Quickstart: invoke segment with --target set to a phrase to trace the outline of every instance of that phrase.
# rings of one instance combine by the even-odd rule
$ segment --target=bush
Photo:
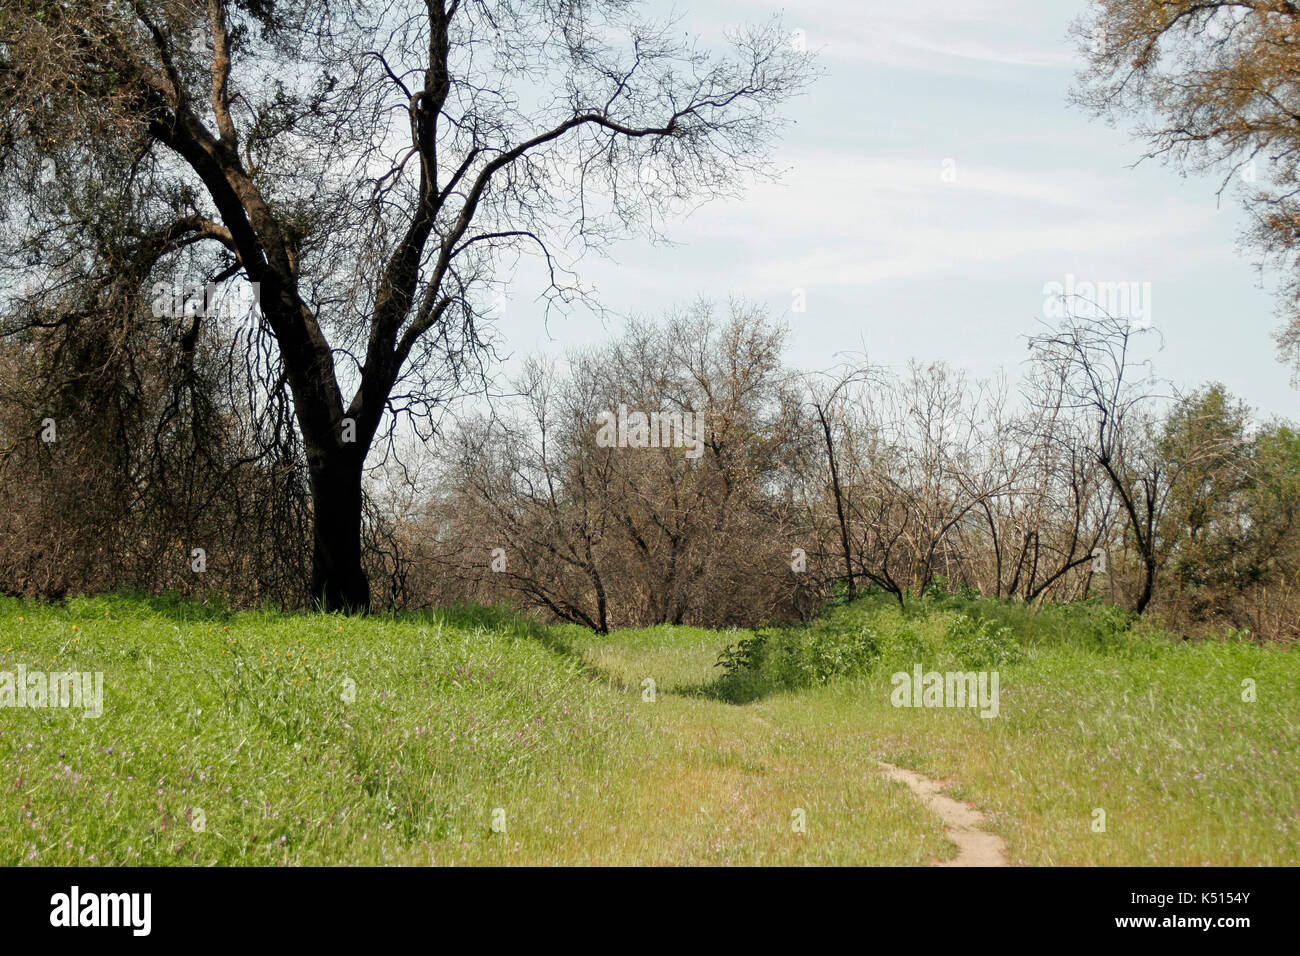
[[[847,634],[803,633],[800,640],[791,643],[787,652],[792,679],[789,683],[796,686],[822,684],[836,676],[851,674],[869,670],[881,657],[878,637],[872,628],[865,626]]]
[[[908,670],[919,663],[932,668],[990,669],[1022,662],[1033,646],[1074,646],[1086,653],[1120,658],[1151,659],[1170,651],[1176,645],[1159,623],[1097,600],[1065,604],[1046,604],[1039,609],[1014,600],[972,597],[969,593],[931,595],[902,611],[888,595],[863,595],[851,602],[828,608],[820,618],[795,628],[766,630],[723,649],[716,664],[724,672],[711,691],[724,699],[744,703],[770,692],[824,684],[835,678],[863,674],[875,669]]]
[[[1023,652],[1010,627],[998,627],[991,620],[959,614],[952,621],[948,628],[946,637],[947,649],[963,667],[980,669],[1014,663],[1023,658]]]
[[[882,658],[880,640],[874,628],[863,626],[848,632],[805,628],[764,632],[724,647],[715,665],[724,671],[717,685],[720,696],[736,701],[750,700],[766,691],[821,685],[835,677],[868,671]]]

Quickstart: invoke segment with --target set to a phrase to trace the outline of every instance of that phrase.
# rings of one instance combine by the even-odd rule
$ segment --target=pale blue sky
[[[1014,377],[1026,353],[1024,336],[1039,329],[1044,283],[1066,280],[1151,282],[1153,324],[1165,337],[1154,370],[1183,388],[1218,379],[1267,416],[1300,417],[1300,394],[1276,359],[1274,299],[1260,281],[1252,253],[1237,251],[1244,216],[1234,200],[1216,201],[1217,178],[1189,177],[1154,162],[1132,168],[1143,148],[1124,131],[1093,120],[1066,100],[1079,64],[1066,29],[1087,8],[1083,0],[949,0],[907,6],[880,0],[812,0],[784,9],[787,26],[804,30],[810,48],[819,50],[824,77],[786,110],[795,123],[785,131],[774,158],[789,170],[780,184],[755,184],[740,201],[711,202],[665,230],[676,248],[654,247],[637,239],[617,246],[610,261],[588,257],[580,270],[615,316],[657,313],[705,295],[721,302],[736,294],[765,304],[794,329],[789,360],[802,368],[830,367],[839,352],[866,349],[873,362],[890,365],[942,359],[983,376],[1004,367]],[[542,328],[534,273],[525,265],[510,286],[508,304],[496,330],[511,354],[552,353],[613,336],[621,323],[578,310]],[[783,8],[767,0],[678,3],[683,28],[713,43],[729,23],[764,19]],[[807,312],[791,313],[792,289],[806,289]],[[953,183],[942,177],[948,158],[957,172]]]

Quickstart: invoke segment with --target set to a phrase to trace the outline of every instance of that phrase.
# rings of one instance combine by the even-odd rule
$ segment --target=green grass
[[[1248,644],[1175,642],[1106,608],[1049,608],[1039,615],[999,602],[940,599],[905,614],[874,599],[835,609],[809,627],[765,633],[763,660],[723,673],[718,654],[754,634],[665,627],[596,636],[575,628],[541,628],[499,611],[471,609],[364,619],[225,610],[164,599],[99,597],[57,607],[0,599],[0,670],[103,671],[104,715],[96,720],[66,709],[0,708],[0,865],[539,864],[922,864],[954,855],[942,829],[906,789],[880,777],[881,758],[952,782],[952,793],[981,805],[1019,864],[1297,864],[1300,860],[1300,677],[1296,653]],[[892,707],[889,674],[917,660],[930,667],[995,665],[1001,676],[1000,716],[986,721],[970,710]],[[1257,700],[1241,701],[1242,679],[1255,680]],[[1106,810],[1106,832],[1091,829],[1096,808]],[[504,810],[505,832],[491,829],[495,808]],[[794,811],[803,810],[806,833],[791,829]],[[355,700],[344,701],[345,679],[355,683]]]
[[[1300,661],[1294,651],[1239,641],[1184,642],[1112,608],[1095,605],[1056,606],[1038,614],[1008,602],[948,599],[922,602],[905,614],[888,602],[868,599],[830,613],[810,626],[769,634],[760,653],[716,682],[713,689],[725,698],[766,701],[779,724],[836,723],[845,729],[872,728],[876,752],[891,762],[952,782],[954,794],[980,805],[1008,844],[1013,863],[1039,865],[1297,865],[1300,861]],[[926,670],[997,669],[1000,677],[1000,716],[986,720],[970,709],[892,707],[890,676],[920,663]],[[855,641],[866,630],[876,651],[865,666],[850,654],[837,658],[834,647]],[[789,660],[844,660],[844,673],[826,678]],[[1097,810],[1104,811],[1105,831],[1093,828]],[[1253,682],[1254,700],[1246,701],[1246,681]]]
[[[67,710],[4,710],[0,760],[9,772],[0,814],[0,862],[52,864],[425,863],[508,859],[517,841],[511,830],[528,830],[541,816],[598,802],[632,733],[630,709],[614,695],[597,691],[580,661],[550,648],[528,624],[485,626],[464,616],[355,619],[267,614],[199,615],[124,599],[71,601],[66,611],[5,602],[0,612],[0,670],[16,665],[104,672],[104,716],[90,720]],[[505,835],[488,830],[494,807],[507,807]],[[345,678],[355,682],[355,702],[343,701]],[[195,810],[207,817],[202,834],[191,827]]]

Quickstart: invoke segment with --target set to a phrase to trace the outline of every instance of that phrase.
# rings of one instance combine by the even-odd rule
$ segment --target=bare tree
[[[584,294],[569,268],[579,254],[637,226],[651,229],[683,202],[735,190],[746,173],[762,174],[778,107],[808,79],[808,67],[777,22],[735,32],[730,56],[712,56],[669,24],[652,24],[634,4],[609,0],[412,0],[380,5],[344,0],[288,6],[253,0],[134,0],[123,2],[8,3],[0,14],[0,211],[20,225],[3,239],[0,255],[11,289],[3,306],[4,330],[71,327],[75,318],[103,314],[102,292],[136,300],[189,249],[205,264],[201,275],[252,282],[260,294],[260,334],[275,345],[265,388],[288,387],[305,450],[313,503],[312,592],[325,608],[366,609],[371,593],[361,559],[362,477],[368,453],[402,418],[427,429],[444,403],[480,378],[490,351],[482,323],[490,284],[515,257],[531,251],[549,268],[548,300],[564,304]]]
[[[998,582],[996,594],[1020,595],[1027,601],[1041,600],[1051,593],[1067,598],[1087,595],[1099,551],[1105,551],[1112,533],[1115,496],[1109,479],[1088,448],[1092,425],[1085,410],[1071,409],[1067,398],[1069,366],[1047,371],[1033,367],[1023,386],[1028,409],[1013,420],[1003,423],[990,411],[992,432],[1006,437],[1014,449],[1015,464],[1010,494],[998,496],[996,509],[1002,518],[1000,535],[1007,547],[998,549]],[[1075,569],[1084,569],[1081,583],[1071,585]]]
[[[530,360],[517,387],[524,403],[518,418],[470,419],[459,429],[461,448],[453,487],[460,491],[448,504],[459,513],[454,523],[460,532],[452,539],[459,558],[476,561],[479,574],[490,568],[487,578],[500,580],[506,588],[556,617],[606,634],[610,628],[611,600],[606,580],[614,570],[606,559],[616,518],[609,501],[618,482],[610,450],[594,447],[594,431],[585,426],[596,418],[592,407],[596,398],[590,387],[564,388],[552,364]]]
[[[458,462],[438,503],[442,562],[450,574],[565,619],[603,631],[611,626],[670,623],[741,624],[790,615],[801,591],[791,579],[789,541],[799,538],[783,502],[796,407],[779,360],[784,334],[756,311],[733,302],[730,316],[721,322],[705,302],[654,324],[637,320],[610,346],[571,355],[563,375],[553,363],[530,361],[517,387],[519,400],[500,403],[494,420],[468,419],[460,425]],[[600,430],[625,416],[651,422],[648,433],[622,444]],[[503,548],[498,569],[487,572],[489,547]]]
[[[840,479],[840,463],[837,454],[835,435],[837,421],[843,422],[843,404],[852,388],[870,378],[869,370],[850,365],[821,375],[807,377],[805,384],[808,404],[812,407],[820,429],[820,437],[830,481],[830,487],[839,535],[840,556],[843,562],[846,593],[851,600],[855,593],[855,565],[851,543],[850,517],[845,498],[845,490]]]
[[[1161,561],[1160,524],[1168,504],[1172,475],[1154,447],[1152,414],[1149,405],[1155,395],[1148,389],[1154,384],[1147,365],[1134,359],[1131,350],[1138,333],[1128,321],[1104,314],[1093,320],[1067,320],[1060,328],[1033,338],[1030,343],[1034,358],[1052,379],[1061,383],[1060,407],[1085,414],[1089,427],[1086,447],[1106,475],[1122,509],[1141,564],[1141,582],[1133,608],[1140,615],[1153,598]]]

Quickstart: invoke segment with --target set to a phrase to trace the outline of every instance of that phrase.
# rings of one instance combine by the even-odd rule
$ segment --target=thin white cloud
[[[1030,5],[1014,0],[938,0],[908,5],[889,0],[806,0],[782,11],[790,28],[801,30],[809,47],[831,60],[952,74],[979,72],[991,67],[1072,68],[1080,65],[1078,55],[1061,42],[1071,18],[1081,12],[1076,5],[1045,1]],[[725,21],[715,20],[713,29],[720,34],[724,24],[767,17],[778,9],[770,0],[746,0],[725,4]],[[693,15],[690,22],[699,27],[701,19]]]
[[[1014,271],[1040,274],[1045,260],[1071,261],[1099,257],[1138,257],[1160,240],[1173,241],[1200,231],[1216,213],[1195,200],[1165,203],[1159,215],[1150,215],[1151,200],[1139,194],[1140,185],[1123,171],[1108,176],[1081,169],[1027,170],[961,163],[947,169],[955,173],[955,182],[946,182],[941,157],[865,159],[852,153],[823,150],[791,152],[791,170],[783,182],[753,184],[743,202],[707,205],[673,234],[692,248],[743,250],[743,283],[759,292],[806,285],[860,285],[954,274],[982,274],[996,263]]]

